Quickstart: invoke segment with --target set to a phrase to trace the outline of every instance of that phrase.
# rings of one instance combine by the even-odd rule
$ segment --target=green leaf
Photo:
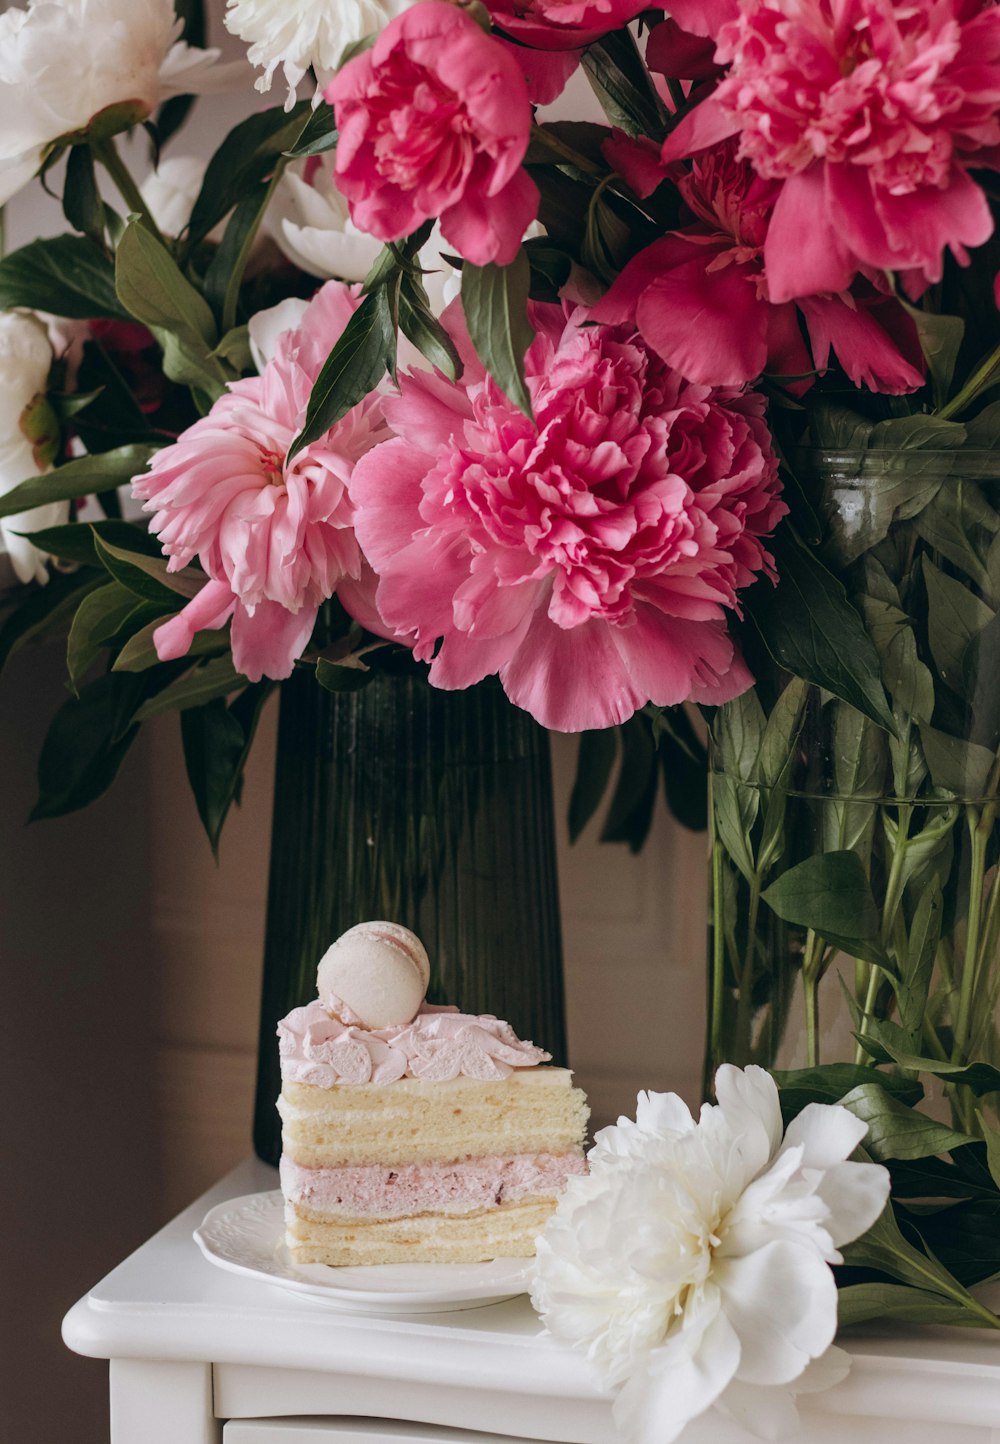
[[[70,699],[55,713],[43,744],[38,767],[39,798],[31,814],[32,820],[63,815],[90,804],[110,786],[139,729],[131,721],[143,690],[140,678],[105,674],[81,689],[78,697]]]
[[[569,802],[568,823],[570,842],[576,843],[587,824],[595,814],[608,787],[618,753],[617,732],[613,727],[604,730],[585,731],[580,734],[575,779]]]
[[[821,811],[824,851],[855,850],[864,862],[868,860],[878,812],[877,799],[882,795],[886,770],[887,754],[885,734],[859,712],[838,701],[832,701],[833,719],[830,731],[833,777],[833,793]]]
[[[246,686],[228,709],[222,699],[216,699],[203,706],[183,711],[181,718],[181,727],[187,771],[202,822],[216,856],[223,825],[233,802],[239,794],[245,765],[254,737],[262,708],[274,685],[269,680]]]
[[[129,314],[148,327],[164,350],[164,371],[171,380],[199,389],[213,399],[222,394],[227,377],[223,366],[211,355],[219,337],[210,304],[186,278],[165,246],[149,231],[140,219],[132,216],[116,250],[115,277],[118,296]]]
[[[970,644],[995,616],[994,612],[974,595],[967,586],[942,572],[925,553],[921,560],[927,593],[928,613],[928,633],[931,651],[940,676],[960,697],[966,684],[963,663]]]
[[[782,1107],[786,1117],[793,1116],[809,1103],[836,1103],[855,1088],[872,1083],[873,1079],[890,1095],[907,1104],[914,1104],[923,1097],[924,1090],[919,1082],[896,1074],[873,1074],[871,1067],[859,1064],[841,1063],[795,1070],[770,1070],[779,1088]]]
[[[1000,1275],[1000,1196],[995,1194],[990,1198],[976,1197],[913,1219],[910,1224],[929,1253],[933,1252],[939,1263],[964,1287],[972,1288]],[[994,1327],[1000,1327],[1000,1321],[994,1321]]]
[[[322,436],[378,385],[387,371],[394,367],[396,338],[395,327],[387,286],[381,285],[366,296],[351,317],[325,363],[313,387],[303,428],[295,439],[289,452],[289,458],[303,447]]]
[[[187,709],[181,713],[181,729],[187,775],[194,794],[199,816],[215,852],[217,848],[220,831],[233,794],[233,778],[239,769],[245,746],[244,731],[239,721],[231,712],[223,699],[218,698],[203,705]]]
[[[964,425],[932,414],[916,412],[878,422],[871,429],[868,439],[869,448],[893,452],[899,450],[940,452],[960,448],[965,441],[967,433]],[[920,469],[920,459],[911,456],[906,459],[910,466]],[[938,458],[928,457],[925,462],[929,466],[938,465]]]
[[[57,573],[50,575],[47,584],[28,590],[23,601],[5,618],[0,628],[0,669],[6,664],[7,660],[29,642],[49,636],[62,628],[67,618],[71,617],[84,597],[104,582],[104,577],[88,571],[67,574]]]
[[[112,489],[127,482],[142,470],[152,453],[152,448],[130,445],[95,456],[86,456],[70,461],[46,474],[28,479],[0,497],[0,517],[14,515],[51,502],[75,499],[86,494]]]
[[[247,191],[271,173],[278,158],[297,144],[310,111],[309,101],[301,101],[287,114],[279,106],[253,114],[233,128],[211,158],[191,214],[185,246],[185,258],[233,208]]]
[[[992,591],[992,582],[986,562],[991,541],[1000,531],[1000,517],[974,482],[954,476],[937,493],[932,502],[916,517],[915,528],[925,542],[962,571],[988,596]]]
[[[621,726],[622,760],[617,782],[606,819],[600,835],[602,842],[626,842],[632,852],[639,852],[648,835],[656,794],[658,769],[651,729],[645,719],[635,715]]]
[[[950,1152],[953,1148],[976,1141],[967,1135],[955,1131],[901,1102],[882,1087],[880,1081],[873,1080],[857,1086],[839,1100],[840,1105],[868,1124],[868,1133],[864,1141],[866,1151],[879,1162],[895,1159],[911,1160]]]
[[[936,879],[922,890],[909,931],[906,951],[899,964],[900,976],[895,986],[901,1024],[918,1046],[925,1015],[937,949],[941,935],[944,904],[940,883]]]
[[[975,798],[983,796],[995,758],[993,752],[979,744],[950,736],[925,724],[920,725],[920,735],[924,753],[935,786],[962,798]]]
[[[760,754],[766,725],[766,720],[760,700],[755,689],[751,688],[738,697],[720,707],[716,715],[713,727],[713,738],[717,764],[728,774],[748,783],[757,781]]]
[[[785,686],[766,721],[760,744],[758,758],[758,774],[761,784],[766,787],[772,787],[786,770],[789,757],[794,751],[803,725],[805,705],[808,697],[809,684],[798,678],[792,678]]]
[[[981,1111],[977,1110],[977,1118],[985,1141],[988,1166],[992,1179],[1000,1191],[1000,1133],[994,1121],[987,1118]]]
[[[965,331],[965,322],[959,317],[926,311],[909,303],[897,293],[897,299],[914,322],[933,386],[935,408],[940,408],[949,397],[956,363]]]
[[[779,917],[788,922],[814,930],[822,935],[830,932],[843,939],[873,939],[878,932],[879,916],[864,868],[856,853],[848,849],[808,857],[784,873],[763,892],[763,899]]]
[[[905,715],[929,722],[934,708],[934,684],[931,672],[919,658],[915,634],[910,618],[896,606],[866,594],[857,599],[881,662],[883,679],[895,707]]]
[[[873,1044],[869,1051],[897,1064],[908,1071],[927,1073],[953,1085],[968,1087],[976,1096],[984,1096],[1000,1091],[1000,1069],[985,1061],[976,1061],[970,1064],[950,1063],[912,1053],[906,1045],[905,1034],[890,1023],[883,1021],[876,1026],[873,1019],[868,1021],[869,1032],[874,1032],[874,1037],[865,1036],[860,1039],[864,1045]]]
[[[533,419],[530,399],[525,382],[524,358],[536,335],[528,319],[527,306],[530,284],[530,265],[523,248],[508,266],[499,266],[492,262],[480,268],[467,263],[462,268],[461,299],[469,334],[479,359],[501,390],[529,419]]]
[[[307,120],[297,139],[284,154],[288,159],[296,159],[325,153],[336,146],[338,136],[333,108],[324,101],[320,101]]]
[[[139,707],[135,715],[140,722],[169,711],[183,711],[229,695],[246,685],[246,678],[234,670],[231,656],[227,655],[200,664],[151,697]],[[133,674],[123,673],[118,675],[128,676]]]
[[[67,668],[72,688],[77,692],[81,680],[100,655],[106,642],[116,633],[136,606],[136,597],[130,590],[113,581],[89,593],[80,604],[74,616],[67,642]]]
[[[95,531],[95,549],[100,560],[110,575],[142,600],[164,604],[168,608],[175,607],[178,594],[189,601],[202,589],[206,579],[202,573],[189,568],[177,573],[169,572],[167,559],[161,556],[155,557],[138,552],[128,552],[104,539]]]
[[[250,238],[256,234],[262,213],[271,196],[271,190],[267,182],[260,182],[241,198],[228,219],[221,241],[205,273],[203,284],[205,296],[222,324],[226,325],[225,316],[227,293],[234,287],[238,290],[246,264],[246,256],[240,257]],[[236,296],[231,299],[231,314],[235,320]],[[218,360],[221,355],[221,348],[217,346],[212,353]]]
[[[694,832],[704,832],[708,825],[708,803],[707,752],[704,744],[694,731],[682,706],[658,712],[653,724],[653,734],[657,744],[666,802],[671,813],[682,826]]]
[[[74,229],[100,242],[104,229],[104,207],[98,191],[92,150],[88,144],[71,146],[67,159],[63,198],[63,208],[66,218]]]
[[[410,275],[404,275],[401,281],[399,297],[399,325],[403,333],[428,361],[451,380],[457,380],[462,374],[462,362],[450,336],[431,311],[426,291],[417,278]]]
[[[121,649],[113,664],[112,671],[140,672],[161,664],[153,642],[153,634],[169,618],[161,612],[133,634]],[[229,635],[226,628],[216,630],[205,630],[196,632],[185,657],[192,659],[215,655],[229,649]]]
[[[326,690],[333,692],[359,691],[371,681],[372,675],[371,670],[359,655],[348,655],[333,661],[321,656],[316,663],[316,682]]]
[[[907,448],[905,440],[901,437],[896,447],[889,455],[881,451],[863,453],[860,461],[853,459],[846,465],[844,478],[829,478],[826,483],[833,503],[827,516],[823,556],[835,568],[848,566],[883,540],[894,524],[914,517],[932,502],[950,471],[951,459],[935,451],[925,454]],[[876,444],[877,426],[870,437],[872,446]],[[905,418],[923,421],[927,418]],[[953,423],[939,423],[946,427]]]
[[[163,557],[158,541],[148,531],[145,525],[110,519],[90,523],[73,522],[28,533],[36,546],[54,556],[66,561],[86,566],[103,566],[96,552],[95,535],[128,552],[138,552],[150,556]]]
[[[626,28],[606,34],[584,50],[582,64],[588,79],[610,123],[633,136],[639,135],[662,139],[666,132],[665,111],[632,37]]]
[[[869,1282],[849,1285],[838,1290],[838,1326],[843,1328],[877,1319],[889,1319],[901,1323],[944,1326],[977,1327],[981,1322],[957,1301],[915,1287],[881,1282]]]
[[[58,316],[77,319],[105,318],[128,319],[116,294],[113,265],[100,247],[90,237],[66,235],[50,239],[36,240],[0,260],[0,309],[26,307],[49,312]]]
[[[878,655],[859,615],[849,601],[841,583],[785,527],[770,542],[780,579],[776,588],[761,580],[748,590],[744,598],[746,610],[775,661],[786,670],[834,694],[889,731],[896,730],[881,680]]]

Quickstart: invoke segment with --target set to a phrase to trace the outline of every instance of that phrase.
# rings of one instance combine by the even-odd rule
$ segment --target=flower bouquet
[[[577,831],[613,791],[604,835],[641,845],[660,778],[680,819],[702,825],[708,759],[713,878],[709,1058],[719,1098],[697,1125],[678,1105],[646,1100],[635,1127],[605,1141],[543,1254],[556,1260],[538,1298],[551,1326],[601,1358],[636,1437],[667,1439],[729,1387],[799,1383],[833,1337],[836,1265],[841,1324],[877,1317],[999,1326],[972,1288],[1000,1270],[997,998],[1000,991],[1000,718],[995,660],[1000,585],[1000,424],[995,171],[1000,167],[1000,10],[981,1],[673,0],[667,11],[630,0],[283,0],[228,0],[226,25],[248,45],[249,65],[226,66],[207,48],[200,4],[153,0],[50,0],[0,15],[0,200],[36,179],[59,191],[68,229],[0,260],[0,365],[5,373],[0,522],[18,579],[0,622],[0,662],[30,641],[66,629],[70,697],[53,721],[40,755],[38,817],[81,808],[110,785],[143,720],[176,710],[200,813],[214,844],[234,800],[265,696],[290,679],[345,693],[402,664],[442,692],[497,678],[510,701],[549,729],[582,734],[570,827]],[[248,83],[267,92],[280,71],[287,94],[222,136],[207,165],[161,153],[199,93]],[[583,1245],[634,1178],[643,1210],[632,1290],[613,1291]],[[784,1348],[753,1339],[768,1259],[789,1283]],[[695,1278],[681,1236],[657,1230],[658,1210],[681,1211],[704,1246]],[[844,993],[849,1043],[826,1048],[819,1020]],[[652,1415],[626,1381],[647,1362],[661,1401]],[[953,1127],[918,1109],[927,1083],[950,1097]],[[153,172],[140,184],[129,163],[146,128]],[[802,1057],[782,1058],[797,1019],[806,1038]],[[669,1428],[661,1408],[681,1379]],[[876,1167],[848,1156],[861,1139]]]

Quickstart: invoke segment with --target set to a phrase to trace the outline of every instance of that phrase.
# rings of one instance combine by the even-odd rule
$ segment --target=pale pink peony
[[[486,0],[486,5],[496,26],[524,45],[544,50],[580,50],[609,32],[623,27],[648,7],[644,0]]]
[[[924,381],[922,355],[914,324],[897,301],[861,278],[850,293],[773,303],[764,262],[768,232],[781,183],[762,179],[746,161],[737,160],[735,142],[729,139],[695,159],[690,171],[670,170],[695,222],[667,235],[634,256],[593,312],[595,320],[636,324],[648,344],[688,379],[710,385],[738,385],[754,379],[764,371],[794,379],[827,365],[831,346],[852,382],[886,394],[899,394],[917,389]],[[604,147],[609,159],[641,195],[664,178],[664,170],[651,170],[649,153],[638,143],[621,136]],[[802,315],[811,347],[806,345],[797,312]],[[808,383],[792,381],[799,391]]]
[[[971,0],[914,0],[906,6],[875,0],[714,0],[710,6],[682,0],[670,9],[681,26],[716,38],[715,60],[730,67],[717,89],[683,119],[664,144],[665,161],[692,154],[730,135],[739,134],[739,150],[761,176],[781,183],[763,254],[773,301],[848,289],[856,271],[867,269],[903,271],[912,293],[941,278],[945,250],[966,264],[968,247],[984,243],[994,228],[986,197],[969,173],[970,167],[1000,168],[1000,9]]]
[[[556,305],[533,305],[530,315],[537,334],[525,362],[535,421],[530,420],[502,394],[472,354],[455,305],[444,316],[466,363],[460,384],[424,372],[401,375],[401,396],[386,401],[386,414],[397,436],[362,457],[351,480],[359,541],[380,578],[376,602],[387,626],[416,630],[416,656],[432,660],[429,679],[443,689],[461,689],[497,672],[511,701],[557,731],[601,728],[621,722],[648,701],[666,705],[689,699],[717,704],[746,690],[752,680],[727,631],[726,612],[737,605],[737,593],[772,565],[762,541],[785,511],[760,395],[732,388],[715,390],[686,382],[648,349],[632,329],[591,326],[584,308],[567,317]]]
[[[287,677],[311,635],[319,605],[338,591],[350,610],[356,593],[364,604],[365,570],[355,535],[348,483],[357,458],[388,434],[378,396],[369,396],[324,435],[286,460],[287,453],[304,420],[311,389],[326,358],[360,301],[354,289],[331,281],[318,292],[297,327],[279,338],[276,353],[260,376],[235,382],[204,417],[153,457],[149,471],[133,479],[133,492],[154,515],[149,529],[158,536],[173,572],[197,558],[211,579],[184,609],[157,629],[153,638],[161,661],[185,655],[197,630],[222,627],[230,616],[234,666],[251,680]]]
[[[486,34],[470,17],[443,0],[422,0],[386,26],[371,49],[349,61],[329,85],[325,96],[334,107],[340,136],[335,156],[337,183],[349,205],[353,223],[386,243],[409,235],[428,219],[439,218],[443,237],[465,259],[477,265],[511,263],[538,206],[538,189],[522,168],[532,120],[532,108],[522,68],[506,45]]]

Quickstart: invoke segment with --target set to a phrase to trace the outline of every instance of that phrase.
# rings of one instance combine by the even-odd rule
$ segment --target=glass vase
[[[996,1019],[1000,980],[1000,827],[997,796],[1000,768],[1000,461],[989,452],[867,451],[807,454],[793,459],[801,483],[824,526],[821,558],[847,589],[873,643],[893,715],[894,735],[842,700],[764,663],[752,691],[718,709],[712,721],[710,749],[711,881],[706,1089],[720,1061],[784,1068],[886,1062],[917,1070],[924,1059],[955,1066],[956,1078],[944,1086],[958,1127],[980,1132],[976,1111],[997,1101],[977,1097],[957,1074],[968,1063],[1000,1063]]]
[[[422,939],[431,960],[430,1000],[507,1018],[522,1037],[536,1040],[564,1064],[566,1048],[561,945],[548,736],[528,714],[511,706],[493,678],[462,693],[436,690],[420,675],[379,675],[360,691],[330,693],[303,670],[283,685],[280,708],[254,1135],[257,1155],[275,1164],[281,1150],[275,1101],[281,1086],[275,1025],[289,1010],[314,998],[316,967],[327,947],[347,928],[367,919],[386,919],[408,926]]]

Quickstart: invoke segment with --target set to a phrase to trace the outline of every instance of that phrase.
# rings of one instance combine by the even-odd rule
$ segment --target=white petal
[[[248,325],[251,353],[258,371],[262,372],[275,354],[280,336],[299,326],[308,308],[308,302],[300,298],[290,297],[274,306],[258,312],[251,317]]]
[[[702,1336],[696,1352],[681,1354],[674,1350],[654,1350],[649,1360],[648,1370],[635,1373],[624,1386],[613,1407],[614,1418],[623,1438],[631,1444],[673,1444],[689,1422],[709,1409],[732,1379],[740,1360],[740,1346],[735,1334],[725,1317],[720,1313]]]
[[[802,1375],[793,1383],[796,1395],[811,1394],[823,1392],[841,1382],[850,1373],[851,1357],[847,1352],[835,1346],[830,1346],[823,1355],[811,1361]]]
[[[715,1093],[727,1123],[743,1152],[748,1167],[752,1168],[751,1176],[763,1168],[778,1149],[782,1136],[782,1121],[777,1087],[772,1077],[764,1069],[754,1066],[742,1069],[723,1064],[717,1071],[715,1079]]]
[[[734,1379],[721,1396],[716,1405],[718,1412],[737,1423],[752,1436],[769,1441],[783,1440],[796,1436],[802,1424],[792,1389],[786,1386],[760,1386]]]
[[[643,1091],[637,1096],[636,1125],[645,1132],[660,1136],[689,1133],[695,1126],[690,1110],[678,1094]]]
[[[884,1210],[890,1191],[890,1175],[886,1168],[878,1164],[844,1162],[826,1170],[816,1192],[827,1208],[829,1214],[825,1225],[835,1246],[839,1247],[856,1239],[874,1224]]]
[[[787,1130],[782,1150],[801,1144],[803,1149],[802,1163],[804,1167],[827,1169],[846,1160],[868,1132],[868,1126],[845,1108],[835,1105],[813,1103],[808,1105],[792,1120]]]
[[[826,1351],[835,1336],[837,1320],[837,1291],[833,1273],[814,1249],[779,1240],[747,1257],[717,1260],[714,1276],[722,1294],[722,1306],[741,1342],[741,1359],[738,1374],[746,1382],[769,1385],[788,1383],[802,1373],[811,1359]]]

